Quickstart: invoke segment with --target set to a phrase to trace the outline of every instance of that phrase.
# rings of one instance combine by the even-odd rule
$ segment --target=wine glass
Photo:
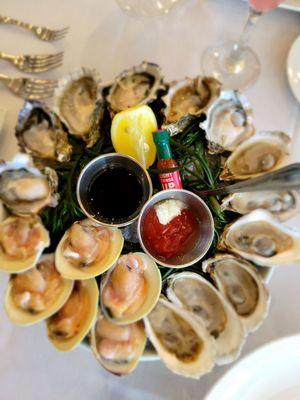
[[[178,3],[182,0],[116,0],[121,9],[130,15],[138,17],[150,16],[151,17],[166,14]]]
[[[224,89],[233,89],[240,90],[245,89],[252,85],[257,79],[260,73],[260,62],[254,51],[246,45],[251,29],[262,14],[268,12],[276,7],[285,0],[248,0],[249,6],[249,14],[245,26],[241,35],[237,41],[228,43],[210,48],[205,51],[202,58],[202,65],[205,75],[213,76],[222,82]]]

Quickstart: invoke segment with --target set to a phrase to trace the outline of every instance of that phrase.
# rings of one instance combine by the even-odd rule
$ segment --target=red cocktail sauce
[[[171,220],[168,224],[164,225],[160,223],[155,210],[153,206],[145,217],[143,228],[143,233],[145,244],[149,251],[155,255],[169,259],[185,253],[193,241],[198,229],[198,223],[194,215],[190,210],[186,208],[181,211],[181,214]]]

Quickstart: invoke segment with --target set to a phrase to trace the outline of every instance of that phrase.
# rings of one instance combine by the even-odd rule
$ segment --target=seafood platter
[[[223,91],[221,83],[210,77],[197,76],[173,82],[166,82],[158,65],[145,62],[123,72],[110,84],[102,84],[97,71],[81,67],[59,81],[51,106],[34,101],[26,101],[19,114],[15,132],[20,152],[11,160],[0,164],[0,195],[4,216],[0,226],[0,270],[11,274],[4,300],[6,313],[12,322],[22,327],[42,322],[51,344],[59,351],[67,352],[79,345],[89,346],[102,367],[116,375],[125,375],[133,371],[139,362],[152,353],[174,373],[196,379],[209,372],[217,365],[228,364],[237,359],[248,335],[258,329],[268,314],[270,299],[266,278],[273,268],[300,259],[300,232],[285,222],[299,211],[299,192],[292,190],[242,193],[225,196],[209,196],[201,198],[194,191],[218,187],[221,183],[246,180],[277,169],[287,163],[290,147],[290,136],[280,131],[256,131],[251,107],[243,94],[232,91]]]

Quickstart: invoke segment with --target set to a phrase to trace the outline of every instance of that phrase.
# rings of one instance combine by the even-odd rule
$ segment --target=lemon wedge
[[[111,129],[111,138],[115,151],[121,154],[130,156],[137,160],[146,168],[152,165],[155,160],[156,154],[156,147],[153,138],[152,133],[158,129],[157,122],[155,115],[151,108],[145,105],[139,105],[117,113],[113,119]]]

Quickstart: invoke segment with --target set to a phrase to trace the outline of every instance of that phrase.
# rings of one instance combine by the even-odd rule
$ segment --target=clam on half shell
[[[95,356],[101,365],[108,371],[118,376],[126,375],[133,371],[137,365],[144,351],[146,343],[146,335],[143,321],[140,321],[125,325],[116,325],[99,312],[98,317],[91,331],[90,340],[91,347]]]
[[[242,180],[258,176],[264,173],[269,172],[278,168],[281,167],[283,162],[290,151],[290,139],[288,135],[282,132],[276,131],[263,131],[257,133],[240,144],[232,153],[227,160],[220,175],[220,180]]]
[[[57,246],[55,254],[56,265],[58,270],[62,276],[68,279],[82,280],[91,278],[97,276],[106,271],[115,263],[119,256],[123,247],[124,240],[121,232],[118,228],[110,227],[105,227],[89,219],[86,219],[75,223],[65,233]]]
[[[254,131],[252,111],[248,102],[245,96],[235,91],[222,91],[220,95],[208,108],[206,112],[207,117],[205,121],[200,123],[200,127],[206,131],[206,136],[208,141],[208,145],[210,153],[217,153],[225,151],[232,151],[245,140],[252,136]]]
[[[84,338],[90,330],[96,318],[98,309],[99,295],[98,286],[96,281],[94,278],[82,281],[76,281],[70,296],[61,309],[59,310],[46,321],[47,331],[49,339],[56,349],[63,352],[69,351],[75,348]]]
[[[197,379],[201,376],[211,371],[215,362],[215,345],[214,340],[202,323],[189,312],[162,298],[160,298],[157,304],[150,314],[144,319],[147,335],[164,364],[174,373],[188,377]]]
[[[117,77],[112,85],[109,89],[109,93],[106,99],[113,114],[114,114],[135,106],[144,104],[148,104],[155,100],[157,97],[159,90],[164,89],[163,80],[160,67],[156,64],[144,61],[139,65],[124,71]]]
[[[137,253],[131,253],[121,256],[116,263],[106,274],[101,281],[101,308],[103,313],[108,319],[117,324],[126,324],[138,321],[150,312],[157,302],[161,291],[161,274],[155,262],[147,255],[138,251]]]
[[[0,270],[12,273],[18,273],[26,271],[34,267],[36,263],[39,259],[44,249],[49,246],[50,242],[48,231],[46,230],[38,216],[22,217],[14,216],[10,216],[3,221],[0,225]]]
[[[233,223],[226,226],[219,240],[219,249],[232,252],[259,265],[269,267],[276,265],[286,264],[300,260],[300,231],[293,228],[287,227],[281,223],[269,212],[265,210],[259,209],[241,217]]]
[[[98,99],[99,101],[100,93],[100,78],[98,74],[95,70],[84,67],[82,67],[75,70],[69,75],[60,80],[54,94],[54,111],[60,118],[68,128],[69,133],[85,141],[88,147],[91,147],[95,144],[99,137],[99,131],[95,129],[91,129],[93,122],[93,113]]]
[[[221,206],[222,211],[232,211],[244,215],[256,209],[261,208],[269,211],[277,218],[281,221],[285,221],[300,212],[300,195],[299,191],[293,190],[286,190],[284,191],[271,191],[249,192],[231,194],[223,199]]]
[[[36,168],[35,168],[29,155],[18,153],[11,162],[4,162],[0,164],[0,198],[6,206],[10,209],[13,214],[24,216],[37,213],[46,206],[56,207],[58,198],[56,193],[58,182],[56,172],[47,166],[45,169],[45,174],[43,174]]]
[[[237,314],[232,306],[223,294],[218,290],[206,279],[198,274],[190,272],[184,272],[172,275],[167,280],[167,297],[174,303],[190,312],[205,325],[207,330],[215,340],[216,350],[216,363],[220,365],[229,363],[235,360],[239,355],[246,336],[243,326]]]
[[[252,264],[245,260],[230,254],[217,254],[214,258],[208,259],[203,262],[202,267],[204,271],[210,273],[217,287],[232,305],[236,312],[239,316],[247,332],[255,331],[261,324],[266,317],[268,313],[270,302],[270,297],[261,277],[257,270]]]
[[[5,309],[8,316],[13,323],[24,326],[32,325],[49,317],[57,311],[67,300],[71,293],[73,286],[73,281],[67,280],[62,278],[55,269],[54,258],[53,254],[42,255],[36,267],[35,267],[26,272],[11,276],[6,290],[5,301]]]
[[[19,114],[18,121],[16,128],[16,136],[21,150],[31,155],[38,160],[42,160],[46,159],[48,164],[50,160],[62,162],[69,161],[73,147],[69,144],[67,134],[64,130],[58,117],[47,108],[44,104],[37,101],[26,101]]]

